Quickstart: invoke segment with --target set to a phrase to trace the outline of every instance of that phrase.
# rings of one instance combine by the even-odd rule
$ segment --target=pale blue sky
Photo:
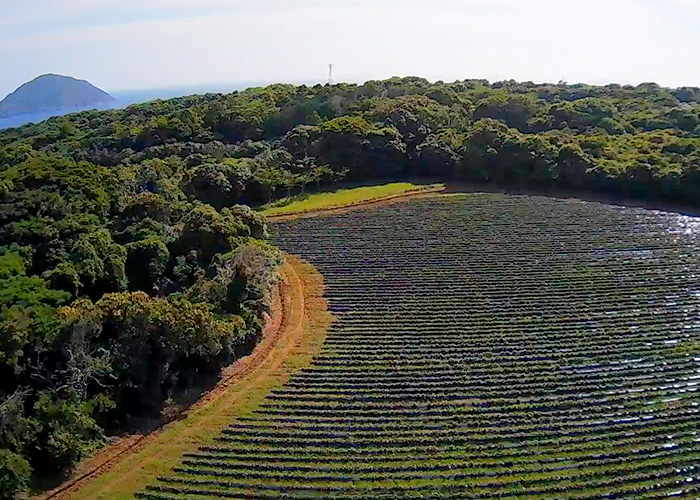
[[[419,75],[436,81],[475,78],[602,83],[655,81],[667,86],[700,85],[700,0],[155,0],[0,0],[0,98],[39,74],[51,72],[83,78],[108,91],[238,81],[325,81],[328,62],[334,62],[336,81],[357,81],[401,75]]]

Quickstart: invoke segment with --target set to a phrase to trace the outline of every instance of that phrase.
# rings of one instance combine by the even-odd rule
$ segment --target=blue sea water
[[[234,82],[230,83],[204,84],[195,86],[179,87],[171,87],[147,89],[112,91],[107,92],[115,98],[114,102],[104,103],[81,108],[64,108],[36,113],[26,114],[0,119],[0,129],[16,127],[30,123],[38,123],[52,117],[93,109],[116,109],[126,107],[130,105],[158,99],[166,99],[189,95],[212,93],[227,93],[252,87],[267,85],[272,82]]]

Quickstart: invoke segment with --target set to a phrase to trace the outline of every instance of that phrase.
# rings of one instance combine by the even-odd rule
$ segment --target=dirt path
[[[327,327],[331,320],[323,294],[322,277],[309,264],[289,255],[280,270],[281,279],[273,298],[273,313],[266,324],[262,339],[251,355],[242,358],[225,370],[220,383],[174,421],[149,434],[122,438],[79,465],[71,480],[55,490],[34,498],[46,500],[120,499],[133,498],[134,493],[170,470],[180,461],[183,453],[213,442],[213,438],[238,417],[252,411],[272,389],[284,383],[292,372],[307,364],[322,345]]]
[[[293,220],[300,218],[320,216],[321,215],[330,215],[373,206],[379,206],[392,203],[405,201],[411,199],[431,197],[443,192],[447,189],[445,185],[437,187],[402,193],[390,196],[356,203],[339,207],[319,209],[300,212],[289,214],[273,215],[265,217],[268,222],[279,222]]]
[[[132,498],[134,493],[177,465],[183,453],[211,443],[221,430],[240,416],[254,409],[273,388],[285,382],[291,372],[309,363],[314,354],[319,351],[331,320],[323,294],[323,279],[310,264],[288,255],[280,271],[281,279],[272,297],[272,314],[267,320],[261,340],[250,355],[240,359],[223,371],[221,381],[190,407],[181,413],[171,422],[150,433],[131,435],[115,439],[108,445],[76,466],[71,478],[56,489],[31,498],[35,500],[84,500],[103,499],[118,500]],[[267,217],[270,222],[283,221],[306,217],[335,214],[357,209],[434,196],[443,192],[445,186],[398,194],[345,206]]]

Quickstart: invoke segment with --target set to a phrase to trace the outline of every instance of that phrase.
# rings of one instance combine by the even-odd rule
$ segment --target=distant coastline
[[[155,88],[109,91],[109,93],[115,100],[114,102],[102,103],[85,107],[75,108],[62,108],[54,110],[19,115],[0,119],[0,130],[9,128],[13,128],[32,123],[36,124],[53,117],[89,110],[121,109],[130,105],[142,103],[158,99],[168,99],[190,95],[197,95],[209,93],[228,93],[252,87],[265,86],[271,82],[238,82],[205,84],[188,86]],[[314,85],[319,82],[290,82],[296,84]]]
[[[10,128],[19,127],[31,123],[39,123],[52,117],[94,109],[101,110],[119,108],[129,105],[117,101],[106,103],[100,103],[95,105],[84,107],[59,108],[54,110],[44,111],[33,113],[22,114],[10,117],[0,119],[0,130]]]

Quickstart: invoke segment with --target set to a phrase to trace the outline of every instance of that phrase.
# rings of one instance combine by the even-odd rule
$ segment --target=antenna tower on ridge
[[[331,63],[330,62],[329,67],[328,82],[326,82],[330,85],[333,85],[333,64]]]

